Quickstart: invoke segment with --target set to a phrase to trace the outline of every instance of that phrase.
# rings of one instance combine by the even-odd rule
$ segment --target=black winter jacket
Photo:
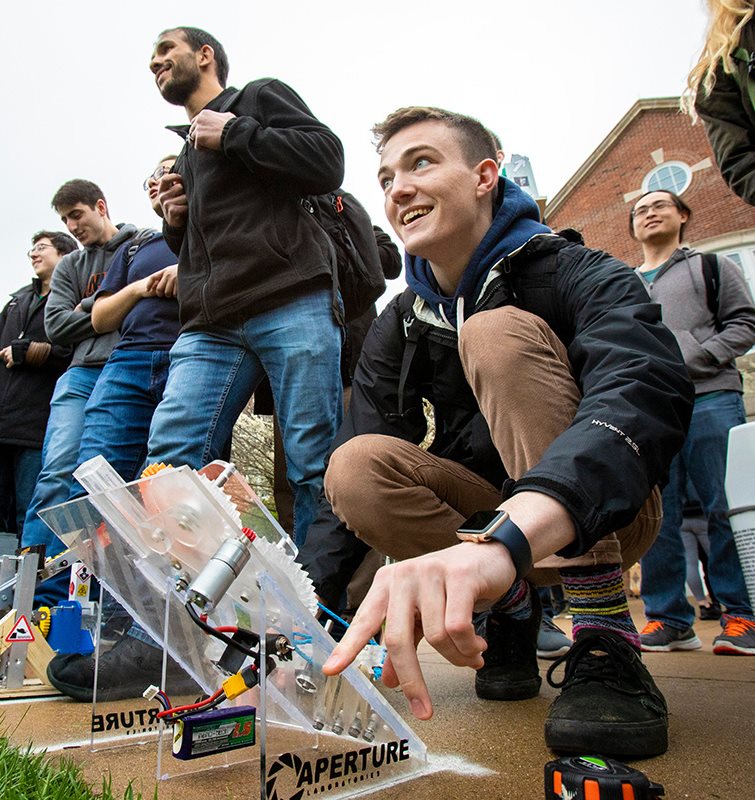
[[[661,323],[660,307],[650,302],[642,283],[627,266],[612,257],[552,235],[535,236],[512,257],[504,259],[500,273],[486,285],[474,312],[513,304],[544,319],[564,343],[583,398],[571,426],[555,440],[539,463],[516,482],[508,480],[485,421],[465,378],[458,355],[456,330],[442,324],[410,290],[394,299],[375,322],[367,338],[353,384],[351,406],[333,448],[358,434],[381,433],[419,443],[427,432],[421,399],[426,398],[434,405],[436,432],[429,452],[462,464],[502,489],[504,498],[523,490],[542,491],[563,503],[575,521],[578,539],[559,554],[570,557],[585,552],[602,537],[630,523],[684,441],[691,414],[693,390],[673,335]],[[339,524],[325,500],[299,557],[326,602],[336,601],[367,548]],[[402,393],[399,387],[408,333],[418,340]]]
[[[755,74],[750,75],[750,64],[755,71],[755,18],[743,28],[738,47],[733,52],[734,73],[728,74],[720,64],[716,72],[716,80],[711,94],[706,97],[703,88],[699,89],[695,105],[697,112],[703,120],[720,171],[732,190],[750,205],[755,205],[755,91]]]
[[[343,148],[337,136],[313,116],[302,100],[291,88],[273,78],[251,82],[240,91],[228,87],[205,107],[237,115],[223,127],[220,151],[200,150],[184,145],[173,170],[181,175],[189,206],[187,228],[178,229],[164,225],[165,241],[179,256],[179,305],[183,330],[202,329],[248,317],[277,306],[309,290],[314,280],[330,286],[333,250],[326,234],[300,203],[302,195],[326,193],[340,187],[344,172]],[[185,137],[189,126],[172,128]]]
[[[45,308],[49,295],[39,298],[40,282],[35,278],[32,283],[14,293],[10,301],[0,313],[0,350],[11,345],[15,365],[9,369],[0,361],[0,443],[41,449],[50,411],[50,402],[57,379],[66,370],[71,359],[72,348],[51,344],[45,333],[44,322]],[[43,343],[45,347],[29,346],[33,343]]]

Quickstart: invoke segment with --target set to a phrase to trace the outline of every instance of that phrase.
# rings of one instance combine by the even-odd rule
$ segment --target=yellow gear
[[[47,639],[51,625],[51,612],[50,608],[46,606],[42,606],[36,611],[37,620],[36,624],[43,636]]]
[[[165,469],[172,468],[170,464],[166,465],[161,462],[159,463],[154,463],[147,466],[143,471],[140,478],[145,478],[150,477]]]

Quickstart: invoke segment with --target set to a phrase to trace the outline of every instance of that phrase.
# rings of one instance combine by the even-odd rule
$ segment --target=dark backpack
[[[324,195],[303,197],[300,203],[304,209],[312,214],[329,237],[334,247],[336,258],[336,269],[334,273],[334,288],[340,291],[344,307],[342,323],[351,321],[367,312],[386,289],[386,285],[372,223],[366,210],[353,195],[341,189]]]

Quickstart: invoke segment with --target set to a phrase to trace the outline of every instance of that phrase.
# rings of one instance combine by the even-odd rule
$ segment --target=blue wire
[[[326,607],[321,603],[318,602],[318,606],[320,610],[321,610],[329,616],[335,621],[341,624],[347,629],[350,627],[350,624]],[[370,638],[369,644],[378,646],[378,644],[374,638]]]

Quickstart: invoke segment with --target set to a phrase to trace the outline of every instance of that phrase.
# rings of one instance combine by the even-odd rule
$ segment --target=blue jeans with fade
[[[140,473],[147,455],[147,442],[152,419],[166,386],[170,361],[169,351],[121,350],[116,349],[106,364],[86,406],[84,427],[77,463],[81,464],[98,455],[102,455],[126,482],[136,479]],[[74,480],[71,489],[71,498],[80,496],[84,489]]]
[[[662,494],[663,520],[660,532],[654,544],[641,560],[642,576],[642,593],[647,619],[661,621],[676,629],[685,630],[694,622],[695,612],[685,595],[686,564],[684,548],[680,532],[688,476],[697,493],[707,520],[710,543],[708,575],[714,593],[730,615],[754,619],[731,528],[727,516],[728,508],[724,488],[729,429],[745,422],[742,398],[738,392],[726,391],[696,398],[689,431],[683,447],[672,462],[668,482]]]
[[[71,368],[58,379],[51,402],[51,408],[42,451],[42,468],[24,520],[22,546],[46,544],[48,557],[64,550],[64,545],[38,516],[38,511],[68,500],[73,471],[78,467],[78,455],[84,424],[84,410],[103,368],[76,366]]]
[[[269,378],[284,444],[288,479],[294,492],[294,540],[300,547],[314,518],[323,478],[325,459],[342,417],[342,388],[340,368],[341,330],[333,316],[331,289],[317,290],[235,324],[219,326],[210,331],[183,332],[171,351],[170,373],[164,397],[154,416],[149,439],[149,461],[191,466],[195,470],[221,456],[237,419],[266,373]]]
[[[138,477],[146,456],[148,432],[154,411],[161,399],[167,379],[169,364],[169,351],[115,350],[103,368],[84,408],[83,430],[73,468],[98,455],[102,455],[127,483]],[[62,573],[38,585],[35,595],[35,603],[52,606],[68,598],[68,574]],[[65,500],[74,499],[84,494],[84,490],[70,474]]]

